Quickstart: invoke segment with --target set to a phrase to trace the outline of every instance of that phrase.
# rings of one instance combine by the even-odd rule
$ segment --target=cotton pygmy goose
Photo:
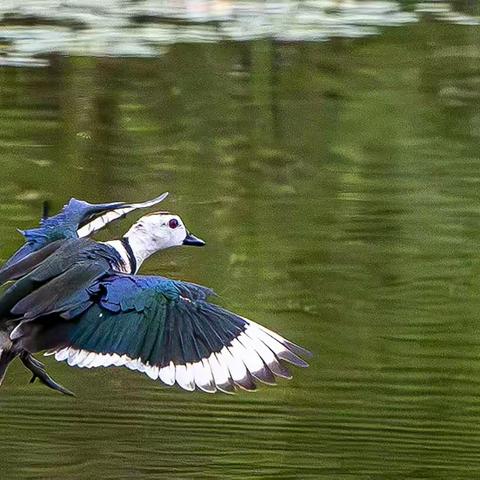
[[[179,216],[163,212],[157,212],[143,217],[132,226],[122,239],[101,243],[87,238],[70,238],[57,240],[9,265],[0,272],[0,282],[15,280],[0,299],[0,380],[9,364],[17,355],[33,375],[49,387],[67,394],[72,393],[53,380],[42,365],[32,354],[45,350],[57,360],[83,368],[120,366],[139,371],[167,385],[178,385],[186,390],[234,392],[237,387],[250,391],[256,388],[256,381],[273,385],[276,377],[291,378],[284,361],[303,367],[308,366],[300,356],[308,356],[309,352],[256,323],[206,300],[214,293],[210,289],[196,284],[157,276],[144,276],[135,274],[144,261],[155,252],[180,245],[203,246],[204,242],[190,233]]]

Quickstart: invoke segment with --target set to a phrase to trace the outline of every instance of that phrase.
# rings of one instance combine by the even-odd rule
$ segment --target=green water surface
[[[181,248],[155,256],[141,270],[206,284],[220,293],[219,303],[271,328],[315,353],[309,369],[295,369],[293,380],[233,396],[192,393],[167,388],[127,369],[80,370],[45,359],[52,376],[78,394],[74,400],[29,382],[30,375],[18,364],[13,365],[0,392],[0,478],[8,480],[255,479],[480,479],[480,37],[478,27],[427,21],[384,30],[380,35],[359,39],[336,39],[323,43],[284,43],[267,40],[173,45],[157,59],[51,56],[45,68],[0,68],[0,257],[5,260],[21,242],[15,229],[36,225],[44,198],[57,210],[72,196],[93,202],[146,200],[168,190],[172,195],[161,207],[181,215],[190,230],[207,242],[205,249]],[[121,236],[136,216],[110,227],[100,238]]]

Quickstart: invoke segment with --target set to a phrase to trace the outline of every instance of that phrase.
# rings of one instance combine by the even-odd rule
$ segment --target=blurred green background
[[[480,479],[480,258],[479,254],[480,184],[480,12],[476,2],[307,1],[303,2],[153,1],[5,1],[0,6],[0,257],[5,260],[22,241],[15,229],[36,225],[44,198],[57,210],[72,196],[93,202],[147,200],[168,189],[172,195],[161,207],[179,214],[194,233],[207,241],[205,249],[177,249],[152,257],[141,272],[168,275],[208,285],[220,293],[220,303],[281,333],[315,353],[308,370],[295,369],[293,381],[234,396],[189,393],[164,387],[126,369],[79,370],[45,359],[53,376],[79,396],[67,399],[37,384],[28,385],[29,373],[15,363],[0,392],[0,479],[360,479]],[[110,227],[100,238],[120,237],[136,217]]]

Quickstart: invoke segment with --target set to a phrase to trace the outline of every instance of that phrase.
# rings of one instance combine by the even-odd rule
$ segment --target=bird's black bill
[[[204,246],[205,242],[192,234],[188,232],[183,242],[183,245],[192,246]]]

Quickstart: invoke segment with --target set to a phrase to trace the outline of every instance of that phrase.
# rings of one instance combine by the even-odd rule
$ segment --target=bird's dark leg
[[[31,371],[33,375],[30,383],[34,382],[37,377],[42,383],[48,387],[53,389],[63,394],[71,396],[75,396],[73,392],[72,392],[53,380],[47,373],[44,365],[30,354],[25,352],[20,355],[21,362]]]

